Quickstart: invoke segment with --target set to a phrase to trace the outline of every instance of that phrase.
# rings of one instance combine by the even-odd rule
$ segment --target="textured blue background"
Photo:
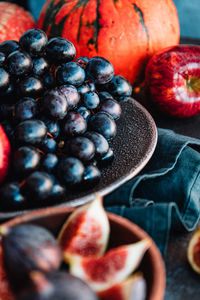
[[[200,38],[200,0],[174,0],[175,5],[176,5],[180,21],[181,31],[181,36],[184,37]],[[38,18],[40,10],[45,2],[45,0],[29,0],[29,7],[33,14],[36,20]]]

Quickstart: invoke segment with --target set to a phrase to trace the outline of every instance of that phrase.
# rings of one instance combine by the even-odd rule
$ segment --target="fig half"
[[[72,213],[63,226],[60,233],[58,237],[58,241],[61,248],[63,252],[65,262],[70,262],[75,256],[82,257],[86,257],[99,256],[104,254],[108,241],[110,231],[110,227],[107,215],[103,207],[102,200],[101,196],[97,196],[92,202],[81,207],[77,209]]]
[[[91,286],[94,291],[99,292],[104,291],[110,288],[117,283],[121,282],[129,276],[138,266],[145,252],[149,247],[151,243],[150,239],[145,239],[133,244],[121,246],[110,250],[104,256],[100,257],[93,257],[85,258],[75,257],[71,260],[70,265],[70,273],[84,280]]]
[[[188,260],[190,264],[194,271],[200,274],[200,226],[198,229],[192,236],[189,243],[188,248],[187,254]]]

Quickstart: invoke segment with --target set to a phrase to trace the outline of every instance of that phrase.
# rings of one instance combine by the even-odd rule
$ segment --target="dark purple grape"
[[[10,210],[21,209],[23,206],[25,202],[25,198],[21,193],[19,184],[15,182],[11,182],[4,185],[0,188],[1,199],[0,208],[2,210]]]
[[[100,84],[104,84],[110,81],[114,75],[114,69],[111,63],[107,60],[105,58],[96,56],[96,57],[91,58],[88,63],[86,69],[86,73],[89,79],[93,80],[95,83]]]
[[[0,69],[0,91],[5,91],[9,86],[10,81],[10,77],[8,73],[5,69],[1,68]]]
[[[98,107],[100,100],[99,102],[99,98],[98,95],[94,92],[88,92],[84,94],[83,97],[83,102],[86,107],[86,108],[90,109],[94,109]]]
[[[81,106],[77,109],[77,113],[81,114],[86,121],[88,121],[88,120],[91,115],[90,109],[89,111],[86,107],[82,106]]]
[[[37,103],[33,98],[25,97],[24,97],[16,103],[14,111],[14,118],[18,121],[20,122],[26,120],[35,118],[38,112],[38,108]]]
[[[40,154],[36,148],[31,146],[23,146],[19,148],[14,152],[13,163],[14,172],[20,175],[27,175],[39,168],[40,164]]]
[[[51,199],[55,201],[55,200],[58,201],[65,199],[66,195],[66,188],[57,181],[55,181],[54,184],[52,192],[50,199],[51,202]]]
[[[81,114],[74,112],[69,112],[64,122],[64,124],[63,129],[65,134],[72,137],[75,136],[80,135],[86,132],[87,128],[87,123],[86,121]]]
[[[47,153],[51,153],[55,152],[57,148],[57,144],[55,140],[51,137],[47,135],[40,144],[41,145],[39,145],[42,150]]]
[[[20,77],[29,74],[31,71],[33,66],[31,58],[27,53],[20,51],[15,51],[8,56],[6,61],[7,67],[9,74],[14,75],[12,76]]]
[[[101,158],[102,159],[98,161],[98,164],[101,166],[106,166],[114,160],[115,156],[113,151],[110,147],[106,155]]]
[[[3,67],[6,59],[6,55],[2,52],[0,52],[0,67]]]
[[[16,141],[19,143],[26,144],[30,144],[34,145],[40,143],[45,138],[47,131],[47,129],[44,123],[40,120],[26,120],[20,123],[19,123],[15,129],[15,133],[14,133]]]
[[[98,94],[100,101],[100,102],[105,100],[108,99],[113,99],[113,96],[109,93],[105,91],[101,92],[98,93]]]
[[[66,98],[68,104],[68,108],[70,109],[74,108],[78,105],[80,98],[79,94],[76,88],[77,87],[75,87],[71,85],[63,85],[58,88],[58,92]]]
[[[83,180],[83,184],[88,187],[92,186],[98,183],[101,177],[101,173],[99,169],[97,167],[93,165],[90,165],[85,168],[85,170]]]
[[[77,137],[70,140],[69,145],[69,150],[71,154],[72,155],[76,157],[82,161],[89,161],[94,157],[95,151],[95,147],[92,141],[89,139],[85,137]]]
[[[31,174],[28,177],[25,182],[23,186],[23,191],[25,194],[26,195],[32,199],[35,204],[38,202],[42,204],[43,203],[39,201],[47,200],[50,195],[51,195],[53,187],[54,182],[53,182],[52,178],[49,174],[45,172],[36,171]]]
[[[86,132],[85,135],[83,135],[90,139],[93,143],[95,147],[95,153],[97,157],[97,158],[105,156],[109,149],[109,145],[107,141],[104,136],[97,132],[90,131]]]
[[[16,103],[17,99],[16,101],[16,96],[14,95],[15,93],[15,88],[13,83],[11,82],[10,81],[9,85],[6,90],[0,90],[0,97],[2,98],[1,100],[5,103]]]
[[[46,92],[44,96],[41,104],[43,112],[49,117],[55,120],[55,119],[60,120],[64,118],[67,114],[68,108],[68,104],[66,99],[65,96],[60,94],[57,89],[55,89],[47,92]]]
[[[80,86],[78,87],[78,91],[81,96],[83,96],[85,93],[90,92],[94,92],[96,88],[95,87],[94,83],[90,82],[86,82],[84,83]]]
[[[48,43],[46,48],[46,52],[48,59],[52,61],[55,64],[65,63],[71,61],[75,58],[76,54],[76,50],[73,44],[69,41],[61,37],[57,37],[50,39]]]
[[[35,77],[31,76],[31,77],[24,78],[24,79],[20,81],[18,88],[19,92],[20,95],[30,97],[36,98],[40,96],[42,94],[43,90],[43,84],[41,80]]]
[[[48,41],[47,37],[45,32],[39,29],[35,28],[24,32],[20,38],[19,43],[22,49],[27,52],[33,57],[37,57],[42,55],[44,51]]]
[[[42,163],[42,165],[45,171],[49,173],[53,172],[54,171],[56,166],[58,163],[58,158],[55,154],[51,153],[47,153],[44,157]]]
[[[76,158],[72,157],[68,157],[60,160],[57,167],[57,172],[59,179],[65,183],[66,184],[72,186],[80,183],[82,180],[84,173],[84,166],[81,161]]]
[[[74,62],[70,62],[68,63],[67,63],[57,67],[56,74],[56,80],[58,85],[62,85],[66,84],[71,85],[78,86],[82,85],[85,79],[85,73],[84,69]]]
[[[43,76],[49,71],[50,67],[48,62],[45,58],[41,57],[37,58],[35,58],[32,60],[33,64],[33,68],[32,73],[33,71],[34,76],[42,77]]]
[[[51,73],[48,74],[44,77],[43,82],[45,89],[49,90],[50,89],[54,88],[55,84],[55,82],[54,75]]]
[[[102,112],[98,112],[90,118],[89,122],[91,130],[94,131],[95,131],[101,134],[108,140],[112,138],[116,135],[116,124],[114,120],[109,114]]]
[[[88,61],[89,63],[90,58],[85,56],[83,56],[78,58],[74,61],[76,62],[83,68],[85,69],[87,65]]]
[[[120,75],[115,75],[110,82],[106,85],[106,89],[107,89],[109,93],[111,93],[114,98],[118,100],[125,97],[130,97],[132,93],[132,87],[129,81],[122,76]]]
[[[19,43],[16,41],[12,40],[8,40],[0,44],[0,52],[4,53],[7,56],[11,53],[17,50],[19,50]]]
[[[101,111],[105,112],[109,114],[113,117],[114,120],[119,119],[119,118],[121,114],[121,107],[119,103],[113,99],[108,99],[103,101],[102,101],[99,107],[99,111]]]
[[[53,120],[51,120],[47,118],[44,116],[42,116],[41,119],[45,124],[47,128],[48,134],[49,132],[52,136],[52,137],[56,139],[59,136],[60,132],[60,126],[58,122],[59,121]]]

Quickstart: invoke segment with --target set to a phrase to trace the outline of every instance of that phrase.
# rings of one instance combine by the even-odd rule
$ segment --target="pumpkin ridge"
[[[77,37],[77,40],[79,43],[81,30],[82,25],[82,21],[83,15],[85,8],[89,1],[90,0],[86,0],[88,1],[85,1],[82,8],[82,12],[81,12],[79,25]]]
[[[144,15],[142,11],[136,4],[137,3],[133,3],[133,6],[136,13],[138,13],[140,18],[139,19],[140,22],[146,33],[147,37],[147,42],[148,40],[147,47],[147,51],[149,51],[149,44],[150,38],[147,26],[145,24],[144,19]]]

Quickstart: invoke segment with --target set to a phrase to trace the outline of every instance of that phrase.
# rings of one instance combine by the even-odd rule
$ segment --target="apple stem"
[[[193,91],[197,93],[199,93],[200,91],[200,78],[196,77],[188,77],[186,80],[186,85],[188,89]]]

